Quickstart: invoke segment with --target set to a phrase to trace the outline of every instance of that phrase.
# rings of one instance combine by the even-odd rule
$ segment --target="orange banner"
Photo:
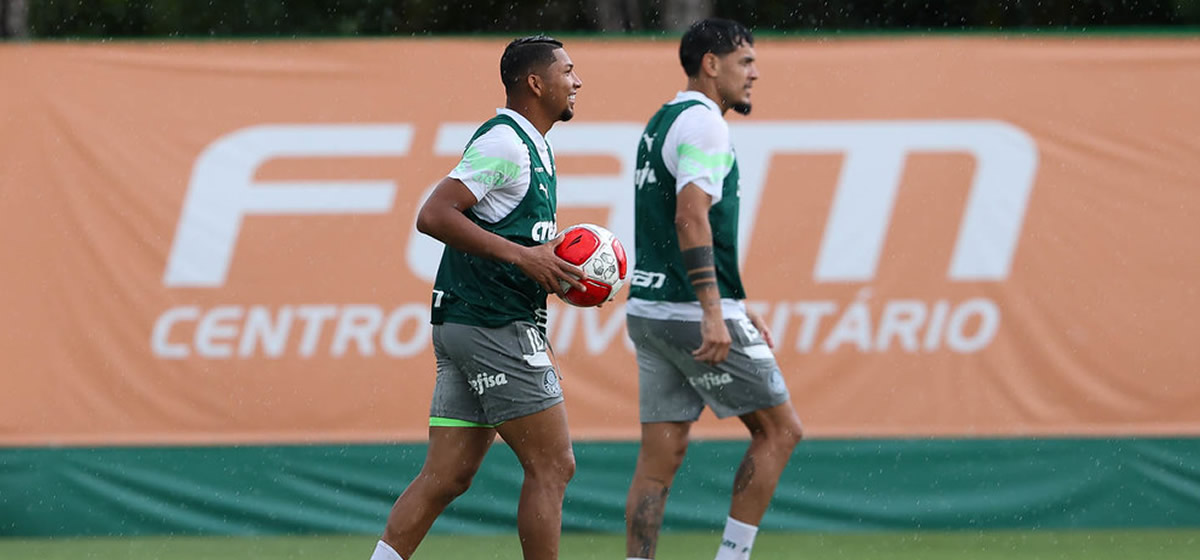
[[[433,375],[427,307],[440,245],[414,231],[415,211],[433,184],[449,171],[474,127],[503,102],[497,71],[501,40],[384,40],[368,41],[0,45],[0,263],[5,289],[0,292],[0,445],[423,440]],[[921,38],[830,41],[762,40],[753,115],[729,117],[742,172],[742,236],[746,286],[774,329],[777,356],[811,437],[1157,434],[1200,434],[1200,158],[1200,41],[1189,39]],[[583,220],[606,224],[632,248],[632,165],[644,120],[685,84],[673,41],[570,40],[566,45],[584,82],[574,120],[551,131],[560,172],[560,228]],[[550,339],[559,354],[573,433],[578,438],[636,438],[636,370],[618,304],[596,311],[554,306]],[[740,425],[704,419],[696,433],[707,438],[740,435]]]

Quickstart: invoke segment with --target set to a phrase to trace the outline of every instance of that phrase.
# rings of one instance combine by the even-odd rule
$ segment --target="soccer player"
[[[687,78],[687,88],[653,114],[639,141],[635,179],[636,261],[627,308],[627,328],[637,350],[641,443],[626,509],[628,559],[650,559],[654,556],[669,490],[687,449],[690,428],[707,405],[719,418],[738,417],[752,439],[732,482],[732,501],[716,560],[748,559],[757,531],[779,479],[801,435],[801,426],[773,354],[771,334],[758,314],[746,310],[738,265],[739,172],[724,114],[730,109],[745,115],[751,111],[751,88],[758,75],[753,35],[738,22],[710,18],[693,24],[681,38],[680,59]]]
[[[561,291],[560,281],[582,290],[583,271],[556,256],[549,242],[556,234],[556,172],[553,154],[544,137],[554,123],[573,117],[576,92],[583,86],[561,42],[543,35],[512,40],[501,57],[500,72],[506,94],[506,106],[477,129],[457,166],[436,187],[417,215],[417,229],[446,244],[433,288],[431,318],[437,377],[431,403],[428,452],[422,469],[394,504],[372,560],[409,559],[447,504],[467,490],[497,433],[512,448],[525,472],[517,513],[517,527],[525,560],[557,559],[564,492],[576,469],[558,375],[547,353],[545,334],[547,293]]]

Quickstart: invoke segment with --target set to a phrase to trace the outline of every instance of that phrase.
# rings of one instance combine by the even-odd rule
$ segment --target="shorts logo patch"
[[[716,374],[712,372],[707,372],[700,376],[688,378],[689,383],[695,387],[710,390],[715,387],[727,385],[733,382],[732,376],[728,373]]]
[[[786,385],[779,369],[773,369],[769,376],[769,387],[771,392],[777,394],[781,394],[787,391]]]
[[[559,396],[562,392],[561,387],[559,383],[557,374],[554,369],[550,369],[545,372],[543,382],[543,386],[545,393],[549,396]]]
[[[494,375],[489,375],[485,373],[480,373],[473,379],[468,380],[469,384],[478,395],[482,395],[487,389],[508,384],[507,378],[505,374],[501,373]]]

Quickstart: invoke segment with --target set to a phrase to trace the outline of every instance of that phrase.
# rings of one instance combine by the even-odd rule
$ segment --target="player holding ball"
[[[430,411],[428,452],[421,471],[395,502],[371,560],[409,559],[438,516],[458,496],[467,490],[497,433],[509,444],[525,471],[517,513],[517,527],[525,560],[553,560],[558,557],[563,497],[576,468],[557,372],[548,353],[545,337],[547,293],[569,289],[584,290],[583,271],[555,254],[557,178],[553,154],[544,136],[556,122],[571,119],[576,93],[582,84],[561,42],[548,37],[534,36],[511,41],[501,57],[500,68],[507,104],[476,130],[456,168],[438,184],[417,215],[417,229],[446,244],[434,284],[431,306],[432,335],[437,373]]]

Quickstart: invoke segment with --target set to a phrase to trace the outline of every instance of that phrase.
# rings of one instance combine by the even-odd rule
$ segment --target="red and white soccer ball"
[[[594,224],[579,224],[568,228],[562,232],[560,242],[555,248],[556,255],[572,264],[579,266],[587,276],[580,281],[587,289],[583,291],[571,288],[559,296],[568,303],[580,307],[590,307],[599,305],[612,300],[621,288],[627,276],[627,260],[623,246],[613,233],[605,228]]]

